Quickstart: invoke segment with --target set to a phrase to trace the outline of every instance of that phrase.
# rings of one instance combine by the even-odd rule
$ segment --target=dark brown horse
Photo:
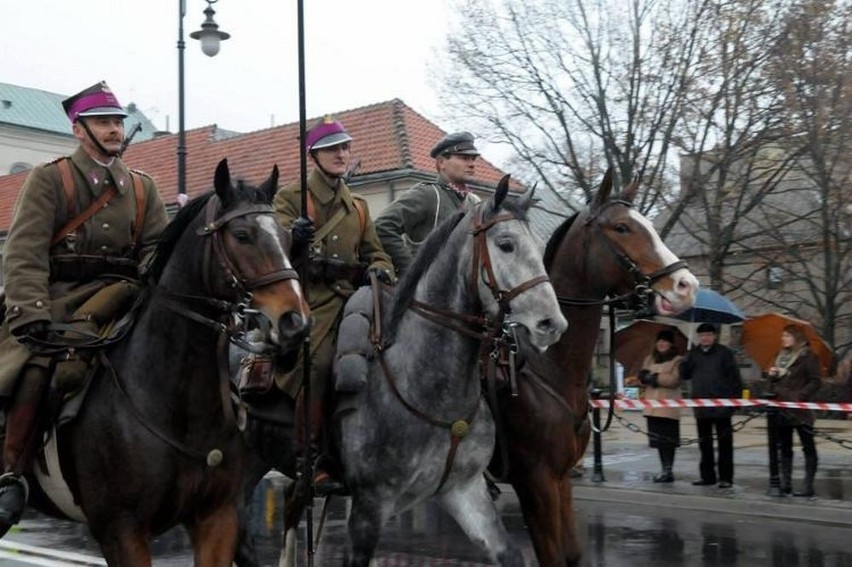
[[[308,326],[308,309],[288,257],[289,236],[275,221],[270,203],[277,187],[278,168],[260,188],[240,182],[233,187],[227,163],[223,159],[215,173],[215,192],[199,197],[180,210],[163,235],[149,274],[152,283],[130,334],[101,355],[102,368],[89,387],[84,404],[77,417],[57,430],[58,462],[73,499],[62,500],[57,488],[41,484],[33,499],[52,512],[86,521],[110,566],[151,566],[151,537],[181,523],[188,529],[194,550],[194,565],[204,567],[230,567],[237,543],[236,497],[241,485],[245,452],[230,394],[226,358],[229,339],[239,341],[247,326],[262,334],[264,347],[292,364]]]
[[[600,328],[603,307],[616,298],[623,300],[652,288],[655,293],[656,310],[661,314],[677,314],[693,305],[698,280],[663,243],[649,221],[631,206],[638,186],[635,182],[627,186],[621,194],[612,198],[612,174],[608,171],[591,206],[563,224],[550,239],[545,252],[545,265],[569,324],[568,331],[543,354],[529,352],[518,379],[518,397],[502,396],[500,402],[508,465],[492,467],[503,469],[519,497],[523,513],[541,567],[558,567],[578,565],[582,551],[575,532],[570,470],[583,457],[589,438],[587,381]]]

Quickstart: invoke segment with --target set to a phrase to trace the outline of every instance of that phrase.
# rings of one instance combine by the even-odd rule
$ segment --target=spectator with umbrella
[[[810,401],[820,387],[820,361],[808,346],[808,340],[803,329],[796,325],[787,325],[780,335],[781,348],[768,372],[772,384],[780,401]],[[784,409],[777,416],[776,428],[778,436],[779,459],[781,472],[781,489],[784,494],[792,494],[792,462],[793,458],[792,441],[793,430],[797,430],[805,460],[805,476],[801,490],[792,495],[811,498],[815,493],[813,483],[818,461],[813,430],[814,416],[812,411]]]
[[[644,387],[642,398],[649,400],[681,399],[679,367],[682,357],[675,345],[676,331],[669,328],[657,332],[654,349],[645,359],[637,378],[633,377],[628,378],[628,385],[640,384]],[[673,466],[676,449],[680,444],[680,431],[679,426],[680,408],[646,408],[642,413],[646,417],[649,436],[649,447],[658,449],[661,465],[661,473],[653,478],[654,483],[674,483]]]
[[[681,379],[691,381],[692,398],[715,398],[719,399],[740,398],[742,391],[742,381],[733,352],[727,347],[717,342],[718,330],[712,323],[700,323],[697,330],[698,344],[689,351],[680,367]],[[731,407],[722,407],[700,408],[694,408],[700,452],[700,479],[692,483],[697,486],[715,485],[717,481],[720,488],[731,488],[733,481],[733,435],[731,417],[735,408]],[[714,450],[714,428],[718,442],[718,470]]]

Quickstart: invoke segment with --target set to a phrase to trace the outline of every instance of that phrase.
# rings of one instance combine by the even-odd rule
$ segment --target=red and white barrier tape
[[[699,407],[734,407],[767,406],[792,409],[812,409],[816,410],[852,412],[852,403],[795,402],[754,399],[679,399],[673,400],[615,399],[615,407],[625,409]],[[593,407],[605,408],[609,407],[609,399],[598,399],[589,401]]]

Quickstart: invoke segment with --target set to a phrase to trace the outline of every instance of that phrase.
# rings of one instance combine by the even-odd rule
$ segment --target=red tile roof
[[[352,159],[362,161],[353,181],[362,175],[413,169],[428,174],[434,173],[434,160],[428,156],[430,149],[446,133],[398,99],[336,113],[334,117],[342,122],[353,137]],[[190,197],[210,189],[216,165],[220,159],[227,157],[233,174],[255,183],[263,182],[276,162],[279,166],[281,184],[298,179],[299,157],[298,145],[299,127],[298,122],[244,134],[223,133],[214,125],[186,131],[187,161],[187,192]],[[126,163],[153,176],[166,203],[174,203],[177,191],[176,153],[177,135],[173,134],[130,145],[124,156]],[[0,231],[5,232],[10,224],[12,208],[27,173],[0,177]],[[477,164],[477,183],[494,186],[504,173],[482,158]],[[318,117],[307,120],[310,127]]]

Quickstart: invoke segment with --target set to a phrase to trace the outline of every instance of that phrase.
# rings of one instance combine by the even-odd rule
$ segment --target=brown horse
[[[639,184],[631,182],[618,197],[610,198],[613,174],[608,171],[591,206],[563,224],[549,240],[545,254],[545,265],[569,324],[569,330],[543,354],[525,353],[526,362],[517,381],[517,397],[501,394],[500,403],[507,463],[501,467],[495,461],[492,471],[504,473],[517,493],[537,557],[542,567],[560,567],[580,564],[581,549],[575,532],[570,471],[584,454],[589,438],[587,382],[605,305],[653,290],[656,310],[661,314],[676,314],[692,306],[698,286],[698,280],[663,243],[649,221],[631,206]]]
[[[103,366],[92,382],[79,415],[57,430],[58,469],[37,471],[32,504],[51,513],[87,522],[110,566],[151,566],[151,537],[181,523],[188,529],[194,550],[194,564],[199,567],[230,567],[237,543],[236,497],[241,486],[245,451],[230,395],[226,357],[229,340],[240,342],[247,328],[263,337],[254,344],[293,364],[308,327],[308,309],[295,273],[288,259],[289,235],[274,220],[271,202],[277,186],[278,168],[260,188],[240,182],[233,187],[227,163],[223,159],[215,173],[215,192],[199,197],[180,210],[162,236],[149,276],[152,283],[138,314],[138,320],[125,338],[99,355]],[[62,498],[63,492],[43,481],[59,477],[65,479],[72,498]]]

